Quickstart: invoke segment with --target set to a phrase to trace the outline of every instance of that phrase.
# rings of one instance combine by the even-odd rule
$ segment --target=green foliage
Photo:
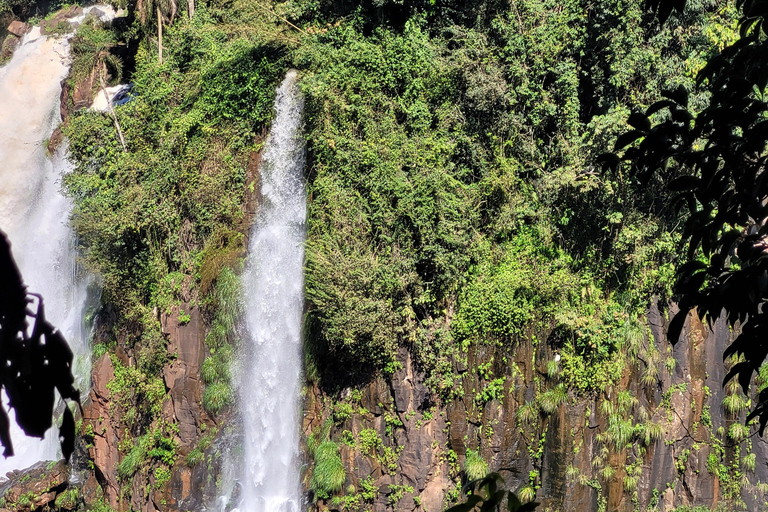
[[[79,489],[73,486],[65,490],[56,496],[55,503],[56,507],[60,509],[76,510],[81,500],[81,494]]]
[[[374,455],[382,445],[382,441],[380,435],[373,429],[367,428],[362,430],[361,430],[358,436],[358,440],[361,453],[365,455]]]
[[[461,296],[459,313],[453,325],[457,338],[466,343],[475,340],[508,340],[523,334],[525,328],[535,320],[549,320],[570,295],[575,295],[577,287],[575,276],[568,271],[566,259],[546,248],[538,234],[531,230],[525,230],[506,246],[505,261],[494,268],[482,269],[478,272],[480,278]]]
[[[203,112],[213,121],[232,120],[247,129],[253,130],[268,123],[273,116],[274,85],[281,77],[284,70],[281,48],[268,46],[255,46],[247,40],[236,39],[233,43],[218,53],[216,60],[203,68],[200,77],[200,100]]]
[[[549,389],[538,396],[538,403],[540,408],[543,413],[549,415],[554,413],[561,404],[565,403],[568,397],[566,388],[561,384]]]
[[[723,399],[723,406],[726,412],[731,415],[735,415],[749,408],[749,400],[742,394],[738,392],[726,395]]]
[[[728,437],[737,443],[743,441],[749,434],[749,427],[741,423],[733,423],[728,430]]]
[[[201,376],[204,382],[208,385],[214,384],[218,382],[229,382],[230,378],[229,367],[229,363],[231,356],[233,350],[231,346],[223,346],[205,360],[201,368]]]
[[[354,411],[352,405],[346,402],[340,402],[335,404],[333,410],[333,418],[336,423],[342,423],[351,417]]]
[[[155,481],[155,489],[162,489],[165,484],[169,481],[172,475],[170,469],[162,467],[156,468],[154,473]]]
[[[119,462],[117,469],[118,476],[124,480],[130,479],[145,461],[150,440],[149,436],[143,436],[138,439],[133,447],[123,459]]]
[[[492,380],[484,385],[482,390],[476,395],[475,400],[478,404],[484,404],[492,400],[502,401],[503,397],[504,391],[504,386],[506,379],[506,375]]]
[[[141,428],[144,423],[142,418],[146,415],[159,416],[166,396],[165,384],[160,377],[151,377],[142,372],[140,368],[124,366],[117,357],[112,356],[112,362],[114,370],[114,379],[107,384],[107,388],[110,392],[111,400],[111,407],[121,411],[121,419],[131,429]]]
[[[649,102],[658,86],[675,81],[687,55],[713,50],[715,42],[701,34],[705,25],[723,22],[721,15],[709,12],[684,18],[685,38],[669,30],[646,32],[640,5],[598,1],[584,17],[582,4],[571,2],[554,8],[544,0],[525,0],[510,8],[480,2],[443,9],[414,5],[412,13],[389,26],[372,23],[362,11],[305,37],[295,53],[295,64],[304,70],[310,164],[308,186],[311,197],[307,245],[308,345],[326,383],[364,378],[392,362],[398,346],[408,345],[428,372],[428,384],[441,395],[452,396],[457,387],[451,364],[471,344],[491,342],[506,345],[554,327],[563,350],[562,373],[567,385],[583,392],[602,390],[618,379],[627,362],[616,354],[627,345],[636,350],[645,334],[635,320],[653,294],[670,295],[679,235],[666,231],[676,220],[659,208],[657,188],[638,189],[633,182],[615,175],[606,180],[587,170],[596,155],[607,149],[628,104]],[[321,3],[289,2],[281,12],[298,23],[331,22],[336,10]],[[626,317],[612,316],[620,308]]]
[[[154,461],[163,464],[155,470],[157,479],[157,470],[161,470],[161,476],[167,473],[168,477],[165,482],[170,478],[169,468],[175,464],[176,460],[178,444],[173,438],[174,426],[163,423],[159,427],[134,440],[129,440],[131,448],[117,466],[117,474],[123,480],[130,480],[136,472],[146,465]]]
[[[689,312],[696,310],[700,318],[716,319],[723,314],[731,328],[739,324],[739,334],[722,356],[744,357],[726,376],[726,382],[736,377],[746,396],[754,373],[758,372],[768,352],[764,339],[766,313],[761,306],[766,297],[765,290],[755,288],[754,277],[766,272],[764,234],[753,229],[757,218],[764,218],[766,187],[758,180],[764,170],[763,156],[768,142],[768,133],[764,129],[768,107],[765,96],[766,81],[764,71],[768,62],[768,42],[765,38],[768,6],[764,0],[736,2],[739,18],[738,37],[732,27],[721,51],[707,56],[705,66],[697,71],[696,84],[698,91],[707,95],[704,102],[693,101],[685,84],[661,92],[662,99],[645,110],[633,113],[627,121],[632,129],[617,139],[616,150],[627,148],[622,155],[605,155],[605,161],[614,173],[631,167],[632,173],[643,185],[651,181],[664,184],[681,211],[685,206],[684,229],[687,262],[679,268],[675,290],[680,296],[680,310],[670,324],[668,336],[671,343],[677,343]],[[768,393],[760,393],[757,406],[747,419],[759,416],[761,434],[768,423]],[[666,5],[655,0],[649,3],[664,23],[670,12]],[[682,12],[686,4],[684,0],[675,7]]]
[[[117,512],[101,497],[98,499],[86,509],[89,512]]]
[[[346,477],[346,471],[339,455],[338,445],[332,441],[328,440],[320,443],[313,451],[314,464],[310,484],[317,496],[326,498],[331,495],[341,490]]]
[[[483,459],[478,450],[467,450],[464,466],[464,471],[468,480],[477,480],[485,477],[488,473],[488,463]]]
[[[232,391],[229,384],[225,382],[216,382],[207,386],[206,387],[203,397],[203,405],[206,411],[207,412],[212,415],[218,415],[226,407],[231,404],[233,400]]]
[[[204,461],[205,459],[205,452],[212,444],[218,431],[219,430],[215,427],[206,430],[206,434],[200,438],[197,445],[187,454],[186,462],[189,467],[192,467]]]
[[[520,406],[516,412],[516,416],[519,422],[524,425],[531,425],[538,417],[538,409],[536,405],[533,401],[528,401]]]
[[[369,476],[362,480],[361,481],[361,495],[364,499],[368,501],[372,501],[376,499],[380,489],[376,486],[372,476]]]

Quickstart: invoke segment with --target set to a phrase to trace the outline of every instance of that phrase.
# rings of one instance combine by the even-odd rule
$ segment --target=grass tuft
[[[488,473],[488,464],[481,456],[478,450],[467,450],[464,466],[464,471],[469,481],[484,478]]]
[[[335,442],[328,440],[321,443],[316,447],[313,454],[315,462],[311,480],[311,487],[318,495],[327,497],[341,490],[346,478],[346,472],[340,457],[338,446]]]
[[[227,406],[231,404],[233,399],[231,390],[228,384],[224,382],[217,382],[207,386],[203,396],[203,405],[207,413],[215,416],[222,412]]]
[[[539,396],[539,406],[542,412],[548,415],[553,414],[558,408],[562,404],[567,400],[567,392],[564,386],[562,384],[548,390]]]

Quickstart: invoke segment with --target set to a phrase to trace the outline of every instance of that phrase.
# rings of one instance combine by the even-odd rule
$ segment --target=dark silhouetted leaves
[[[486,477],[468,482],[462,487],[462,492],[468,494],[466,502],[448,508],[445,512],[469,512],[476,509],[482,512],[501,512],[504,508],[505,496],[507,500],[506,508],[507,512],[530,512],[538,508],[539,502],[530,502],[522,504],[516,494],[511,491],[498,490],[498,484],[504,482],[501,476],[497,473],[490,473]]]
[[[631,114],[627,122],[631,126],[643,132],[648,132],[651,128],[651,123],[648,117],[638,112],[634,112],[636,113]]]
[[[736,377],[746,394],[751,380],[768,355],[768,181],[766,148],[768,144],[768,103],[754,91],[763,91],[768,83],[768,40],[764,36],[768,11],[768,0],[736,0],[741,11],[740,38],[710,59],[697,75],[697,87],[704,88],[711,94],[707,107],[695,114],[688,110],[689,92],[682,86],[661,93],[666,98],[648,108],[645,115],[632,114],[628,121],[634,129],[620,136],[615,144],[617,149],[628,147],[622,156],[606,156],[604,160],[614,172],[625,164],[642,183],[654,177],[665,181],[669,190],[678,193],[672,204],[676,211],[689,211],[682,231],[688,245],[688,263],[679,267],[675,291],[679,297],[681,310],[670,322],[668,338],[674,345],[679,339],[689,312],[695,310],[698,316],[711,322],[723,315],[732,327],[739,323],[742,331],[724,352],[724,358],[734,358],[735,363],[725,378],[725,383]],[[646,0],[645,4],[663,24],[673,11],[682,12],[687,1]],[[768,423],[768,393],[762,391],[748,420],[759,418],[761,434]],[[671,114],[655,125],[647,126],[643,119],[666,109]],[[641,138],[640,131],[648,133]]]
[[[28,293],[11,255],[10,246],[4,234],[0,231],[0,364],[0,383],[8,396],[10,407],[15,409],[17,423],[27,435],[42,438],[51,426],[56,390],[63,399],[73,400],[79,404],[79,392],[73,387],[72,363],[73,355],[62,335],[46,319],[43,299],[40,295]],[[72,412],[67,408],[63,415],[60,437],[63,454],[68,459],[74,448],[75,430]],[[6,411],[0,405],[0,442],[4,447],[4,456],[13,456],[13,447],[9,432],[9,423]]]

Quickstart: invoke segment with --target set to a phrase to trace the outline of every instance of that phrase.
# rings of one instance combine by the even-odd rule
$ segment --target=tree
[[[163,48],[162,37],[163,33],[162,28],[164,23],[172,24],[175,18],[177,11],[177,5],[175,0],[138,0],[136,7],[141,23],[146,25],[153,10],[156,14],[156,19],[158,34],[158,51],[159,61],[162,65],[163,59]],[[190,11],[190,18],[194,11],[193,5]]]
[[[63,399],[68,399],[79,403],[79,391],[73,387],[72,363],[73,355],[62,334],[45,319],[43,299],[40,295],[27,292],[20,273],[12,257],[9,242],[0,230],[0,362],[0,383],[9,398],[9,406],[15,409],[17,423],[27,435],[41,438],[52,425],[52,416],[55,403],[54,388]],[[65,458],[69,459],[74,449],[75,427],[73,415],[69,408],[65,408],[60,431],[61,448]],[[9,420],[6,412],[0,403],[0,442],[4,448],[3,456],[8,457],[14,453],[9,431]],[[29,307],[36,303],[35,312]]]
[[[675,291],[680,298],[680,311],[671,322],[668,337],[673,344],[677,342],[688,314],[693,310],[711,322],[723,315],[731,326],[741,326],[740,333],[724,353],[724,359],[734,357],[734,363],[723,384],[736,377],[746,395],[752,378],[768,356],[768,176],[766,148],[768,144],[768,105],[765,94],[768,77],[768,0],[738,0],[740,38],[711,58],[697,76],[697,86],[710,94],[708,106],[696,114],[689,109],[688,92],[683,87],[663,93],[664,99],[652,105],[644,112],[634,112],[628,120],[632,130],[620,136],[616,143],[616,150],[631,146],[621,155],[605,155],[604,159],[614,171],[627,166],[642,185],[661,180],[666,183],[676,210],[688,210],[683,234],[687,244],[687,262],[679,268]],[[687,0],[647,0],[645,5],[656,13],[661,23],[666,22],[673,10],[683,11]],[[759,417],[761,436],[768,421],[768,391],[767,387],[759,393],[757,405],[746,420]]]
[[[72,39],[71,45],[72,53],[75,57],[75,75],[87,73],[91,76],[97,77],[99,85],[107,103],[107,108],[115,126],[123,151],[127,151],[123,132],[118,119],[113,108],[111,99],[106,90],[107,83],[119,84],[123,75],[123,60],[110,52],[115,45],[114,37],[110,32],[98,29],[91,24],[82,27]]]

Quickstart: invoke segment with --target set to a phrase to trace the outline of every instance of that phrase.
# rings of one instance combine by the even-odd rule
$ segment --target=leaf
[[[672,107],[676,105],[674,101],[667,99],[665,100],[661,100],[656,102],[649,107],[646,111],[645,115],[648,117],[665,108]]]
[[[681,84],[674,90],[666,90],[662,92],[662,96],[666,97],[674,101],[679,105],[686,107],[688,106],[688,101],[689,97],[687,89]]]
[[[741,362],[734,365],[725,377],[723,381],[723,387],[734,377],[738,375],[738,379],[744,393],[748,396],[749,383],[753,372],[753,368],[751,364],[747,362]]]
[[[637,130],[633,130],[620,135],[617,139],[614,148],[616,150],[621,149],[625,147],[639,139],[644,136],[643,132]]]
[[[690,310],[688,309],[681,309],[675,316],[670,323],[668,329],[667,337],[670,342],[673,346],[677,344],[680,338],[681,333],[686,321],[687,316]]]
[[[667,186],[670,191],[677,192],[681,192],[695,189],[701,182],[700,178],[693,176],[681,176],[671,181]]]
[[[474,494],[467,497],[467,502],[456,505],[446,510],[445,512],[469,512],[479,503],[483,501],[479,496]]]
[[[509,490],[508,495],[508,501],[507,506],[508,512],[518,512],[522,504],[516,494]]]
[[[66,461],[69,461],[70,457],[74,451],[75,437],[75,422],[71,411],[69,407],[65,407],[61,427],[59,431],[59,437],[61,445],[62,453]]]
[[[627,121],[629,125],[638,130],[646,132],[650,131],[651,127],[651,123],[648,117],[642,113],[636,112],[630,115]]]

